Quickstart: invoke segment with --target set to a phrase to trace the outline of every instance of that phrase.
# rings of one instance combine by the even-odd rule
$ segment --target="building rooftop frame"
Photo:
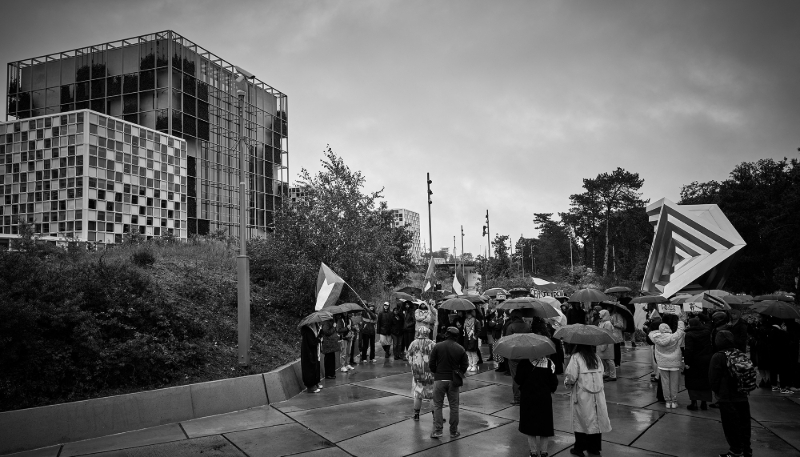
[[[173,40],[177,38],[183,41],[183,45],[190,48],[198,54],[233,74],[237,73],[236,67],[232,64],[181,35],[173,30],[167,30],[124,39],[82,47],[71,50],[53,53],[32,58],[26,58],[21,60],[9,62],[8,66],[17,65],[20,69],[30,66],[60,59],[79,56],[103,51],[107,49],[113,49],[155,40]],[[285,97],[285,94],[257,78],[252,78],[253,84],[276,97]]]

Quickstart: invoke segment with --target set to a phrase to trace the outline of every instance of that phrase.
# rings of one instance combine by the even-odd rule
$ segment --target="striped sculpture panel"
[[[746,244],[730,222],[716,205],[679,205],[665,198],[648,205],[647,212],[651,223],[656,228],[642,285],[644,291],[669,297],[680,291],[720,289],[724,286],[728,270],[735,256]]]

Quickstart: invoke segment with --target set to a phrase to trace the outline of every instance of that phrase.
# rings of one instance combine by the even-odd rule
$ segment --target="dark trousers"
[[[395,359],[399,359],[403,358],[405,351],[402,344],[403,340],[403,335],[401,334],[399,335],[392,335],[393,339],[393,355]]]
[[[404,331],[403,335],[402,346],[403,344],[402,350],[404,354],[405,352],[413,341],[414,339],[414,331],[408,332],[410,331]]]
[[[745,456],[752,456],[752,451],[750,443],[751,431],[751,426],[750,407],[748,401],[732,402],[718,401],[723,431],[732,453],[736,454],[740,454],[744,453]]]
[[[790,387],[790,379],[792,368],[790,363],[782,362],[773,364],[769,371],[770,375],[770,382],[771,386],[778,386],[782,388],[786,388]]]
[[[459,399],[460,387],[451,386],[451,381],[445,381],[435,380],[433,388],[433,402],[434,424],[434,430],[441,432],[443,429],[443,417],[442,412],[445,395],[448,399],[450,414],[450,431],[454,432],[458,430],[459,418]]]
[[[602,434],[588,434],[577,432],[575,432],[575,445],[573,446],[575,450],[580,452],[587,451],[592,453],[599,454],[601,450],[601,442]]]
[[[616,366],[620,366],[621,360],[621,349],[622,343],[618,343],[614,344],[614,362]]]
[[[367,360],[375,359],[375,335],[362,335],[361,344],[361,359],[362,363]],[[369,358],[367,358],[367,353],[369,349]]]
[[[360,352],[360,333],[356,333],[353,338],[350,350],[349,361],[351,365],[355,365],[354,356]]]
[[[324,354],[324,369],[326,377],[334,377],[336,374],[336,353],[334,352]]]

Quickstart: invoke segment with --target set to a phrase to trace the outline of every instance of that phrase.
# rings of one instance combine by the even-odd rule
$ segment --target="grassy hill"
[[[235,251],[223,242],[209,240],[195,243],[174,243],[121,246],[98,252],[86,252],[78,248],[67,251],[42,245],[30,245],[21,251],[0,253],[0,360],[0,411],[64,402],[265,372],[297,358],[299,345],[298,312],[273,307],[264,291],[256,285],[251,288],[251,365],[245,369],[237,366],[237,309]]]

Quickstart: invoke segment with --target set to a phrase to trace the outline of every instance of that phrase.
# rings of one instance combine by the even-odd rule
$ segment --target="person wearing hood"
[[[437,320],[437,315],[436,310],[423,301],[414,313],[415,321],[415,332],[421,327],[427,327],[429,330],[429,336],[433,335]]]
[[[715,335],[715,345],[718,351],[711,358],[708,375],[710,385],[717,398],[724,435],[729,446],[729,452],[719,455],[723,457],[752,456],[751,441],[751,425],[750,408],[747,393],[739,391],[737,379],[732,376],[728,364],[728,354],[732,351],[736,352],[734,335],[730,331],[722,330]]]
[[[614,360],[614,344],[605,344],[597,346],[596,354],[600,357],[604,366],[604,372],[603,381],[617,381],[616,366]],[[608,310],[602,309],[599,314],[600,316],[600,322],[598,327],[607,331],[613,334],[614,330],[610,314]]]
[[[686,408],[693,411],[698,409],[697,402],[700,401],[700,409],[707,410],[707,402],[712,402],[712,392],[708,377],[710,361],[714,353],[710,341],[710,329],[702,325],[701,321],[697,317],[689,319],[689,325],[685,332],[685,350],[684,354],[685,366],[685,386],[688,392],[691,403]]]
[[[383,302],[382,311],[378,314],[377,321],[377,332],[379,336],[379,340],[378,342],[384,350],[384,356],[387,361],[390,357],[390,349],[393,342],[392,339],[392,327],[393,315],[390,310],[390,306],[388,302]]]
[[[504,337],[518,333],[530,333],[531,331],[530,327],[522,318],[521,310],[512,310],[511,315],[510,322],[506,329]],[[511,377],[512,377],[512,390],[513,398],[512,405],[519,405],[520,401],[520,394],[519,385],[514,379],[516,376],[516,371],[519,360],[508,359],[508,365]]]
[[[565,370],[564,386],[570,390],[571,421],[575,438],[575,445],[570,450],[571,455],[584,456],[584,451],[588,451],[592,455],[600,455],[602,443],[602,434],[612,431],[604,392],[603,373],[603,365],[601,359],[596,355],[594,346],[576,344],[573,349],[572,356]]]
[[[324,322],[323,322],[321,331],[320,332],[322,338],[321,353],[323,354],[324,362],[324,374],[326,379],[336,379],[336,354],[340,349],[339,337],[336,320],[329,320]]]
[[[710,339],[714,352],[717,352],[717,349],[715,345],[715,340],[717,332],[724,329],[728,324],[730,319],[728,314],[724,311],[717,311],[712,314],[711,334]]]
[[[748,326],[747,322],[741,319],[742,311],[737,309],[731,309],[729,312],[730,319],[728,323],[724,328],[733,334],[734,338],[735,347],[743,353],[747,351],[748,330]]]
[[[430,401],[433,397],[434,376],[429,367],[429,358],[435,343],[429,339],[430,329],[426,326],[419,326],[415,332],[415,339],[409,347],[406,356],[410,363],[412,376],[412,384],[411,393],[414,400],[414,421],[419,421],[421,406],[423,400]]]
[[[662,323],[657,330],[650,332],[648,337],[654,342],[655,356],[658,367],[667,408],[677,408],[677,396],[679,388],[680,378],[680,372],[682,364],[681,344],[684,336],[684,321],[678,320],[677,331],[674,333],[668,324]]]

